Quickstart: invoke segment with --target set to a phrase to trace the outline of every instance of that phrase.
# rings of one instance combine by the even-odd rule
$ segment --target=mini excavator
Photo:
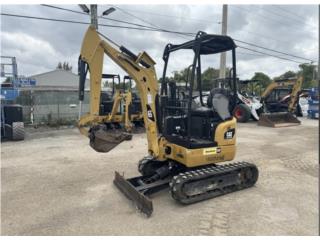
[[[153,213],[153,204],[149,196],[163,189],[169,188],[173,199],[182,204],[190,204],[251,187],[255,184],[258,178],[258,169],[254,164],[243,162],[220,164],[234,159],[236,150],[236,119],[229,113],[236,101],[236,92],[230,92],[218,88],[211,92],[208,104],[204,104],[202,97],[201,64],[201,56],[221,53],[227,51],[232,51],[232,57],[233,81],[236,85],[236,46],[233,40],[227,36],[214,35],[198,32],[195,39],[178,45],[168,44],[165,48],[163,56],[164,67],[160,93],[153,59],[145,52],[136,55],[125,47],[116,44],[90,26],[87,31],[83,40],[79,61],[80,85],[80,98],[87,72],[90,71],[90,82],[94,100],[99,102],[100,94],[100,83],[102,74],[104,54],[108,56],[125,71],[135,81],[141,100],[141,105],[148,144],[148,155],[140,160],[137,168],[141,175],[136,177],[126,179],[123,175],[115,172],[114,184],[126,197],[133,201],[137,208],[148,217]],[[170,54],[180,50],[193,51],[191,72],[188,76],[188,95],[176,94],[174,84],[168,84],[166,74]],[[95,108],[90,110],[91,127],[87,135],[90,139],[90,145],[95,149],[109,151],[123,141],[128,140],[127,133],[110,131],[99,117],[99,108],[90,105]],[[193,95],[195,89],[199,92],[201,107],[193,103]]]
[[[302,75],[297,78],[285,79],[274,81],[268,85],[264,92],[262,93],[260,101],[263,106],[263,113],[260,114],[259,118],[258,125],[270,127],[281,127],[296,126],[302,124],[295,115],[300,116],[302,115],[299,103],[299,96],[301,92],[302,84],[304,79]],[[285,92],[284,96],[280,96],[284,94]]]
[[[106,137],[105,141],[109,141],[110,139],[102,133],[107,130],[110,132],[119,132],[124,125],[125,132],[122,133],[123,140],[131,140],[132,138],[131,132],[133,124],[131,123],[129,113],[129,108],[132,102],[132,97],[131,92],[124,93],[115,87],[117,79],[118,85],[120,88],[120,76],[115,74],[102,74],[99,80],[93,82],[91,77],[90,86],[90,112],[82,115],[82,103],[84,99],[84,88],[86,75],[89,69],[83,65],[83,62],[79,61],[78,71],[80,77],[79,82],[79,98],[80,102],[78,127],[81,133],[89,137],[90,139],[93,138],[93,133],[96,128],[96,123],[100,123],[100,126],[104,126],[104,131],[99,131],[94,133],[101,136],[102,145],[100,147],[97,143],[94,147],[92,141],[90,141],[90,145],[98,152],[103,152],[107,151],[108,144],[104,145],[103,137]],[[112,91],[110,92],[101,91],[101,85],[102,79],[112,79]],[[87,125],[91,126],[89,130],[87,130]],[[123,112],[122,106],[126,107]]]
[[[122,90],[124,94],[131,95],[130,98],[130,102],[125,102],[126,115],[125,122],[129,122],[127,123],[128,125],[131,121],[131,125],[135,127],[134,129],[141,127],[143,127],[143,117],[141,105],[141,100],[139,94],[134,90],[132,82],[132,78],[129,76],[124,76],[123,78],[122,87],[121,91]],[[126,108],[127,106],[128,104],[128,108]]]

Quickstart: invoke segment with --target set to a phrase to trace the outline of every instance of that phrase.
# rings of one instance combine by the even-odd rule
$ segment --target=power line
[[[186,21],[190,20],[191,21],[190,19],[194,19],[194,21],[210,23],[212,24],[212,22],[210,21],[204,21],[206,20],[192,18],[180,17],[170,15],[158,14],[144,11],[136,10],[129,10],[125,9],[128,14],[128,11],[133,12],[138,12],[146,14],[155,15],[160,16],[173,18],[178,19],[185,19]],[[272,38],[272,37],[257,33],[246,30],[241,29],[241,31],[244,31],[250,34],[258,36],[269,39],[276,41],[282,42],[286,42],[287,43],[289,41],[283,41],[278,39]],[[236,29],[232,26],[229,26],[230,28],[235,30]],[[221,24],[217,22],[216,24]],[[114,5],[109,5],[112,6]],[[123,8],[122,9],[123,11]]]
[[[50,21],[63,22],[69,23],[86,24],[91,24],[87,22],[83,22],[71,20],[66,20],[50,18],[38,17],[22,15],[13,14],[3,13],[4,12],[0,13],[0,15],[12,17],[25,18],[31,19],[44,20]]]
[[[160,28],[152,23],[148,22],[145,21],[145,20],[138,17],[132,14],[128,13],[128,11],[121,9],[118,6],[117,9],[128,14],[133,17],[138,19],[148,24],[154,26],[152,27],[151,27],[140,24],[124,21],[116,19],[99,16],[99,18],[106,19],[109,21],[115,21],[113,22],[123,23],[135,26],[154,29],[158,29]],[[279,42],[289,43],[287,42],[289,41],[285,41],[273,38],[272,37],[257,33],[242,29],[241,31],[244,31],[250,34],[273,40]],[[79,11],[58,7],[52,5],[42,4],[42,6],[48,7],[60,10],[69,11],[69,12],[78,13],[83,15],[87,15],[89,14],[85,13]],[[132,11],[147,13],[152,14],[152,13],[147,12],[143,11],[131,10]],[[235,28],[231,26],[231,30]],[[114,5],[109,5],[112,6]],[[155,14],[158,15],[160,14]],[[163,15],[166,16],[168,15]],[[170,16],[173,17],[175,16]],[[194,34],[189,34],[192,35]]]
[[[110,5],[112,6],[119,10],[120,11],[128,15],[141,21],[150,25],[154,27],[158,28],[160,27],[150,22],[146,21],[146,20],[132,14],[125,10],[121,9],[121,8],[114,5]]]
[[[252,53],[244,52],[237,51],[237,55],[240,54],[245,55],[256,56],[261,57],[262,56],[266,56],[263,54],[256,54]]]
[[[170,15],[160,14],[149,12],[137,10],[129,10],[125,9],[128,13],[128,11],[133,12],[139,12],[141,13],[153,15],[173,18],[178,19],[183,19],[186,21],[194,21],[210,23],[212,24],[212,22],[210,21],[205,21],[204,19],[200,19],[183,17],[179,17]],[[275,41],[280,42],[288,43],[290,41],[285,41],[273,38],[272,37],[257,33],[242,29],[240,30],[246,32],[248,32],[247,33],[258,36],[262,38],[270,39]],[[232,26],[228,26],[232,29],[236,30],[236,28]],[[217,22],[216,24],[222,24],[218,22]],[[109,5],[112,6],[114,5]]]
[[[272,11],[266,8],[267,7],[262,8],[255,5],[251,5],[249,6],[254,7],[260,10],[262,10],[271,14],[275,16],[276,16],[280,17],[284,19],[288,22],[288,20],[286,16],[284,16],[281,14],[277,12]],[[300,19],[291,18],[292,20],[296,20],[295,21],[300,23],[301,24],[305,25],[308,23],[306,23]]]
[[[294,17],[296,20],[301,21],[301,17],[302,19],[303,17],[298,15],[294,12],[292,12],[286,8],[286,9],[282,7],[279,6],[279,5],[275,5],[277,6],[273,6],[275,7],[288,15],[290,15],[292,19]]]
[[[285,41],[278,39],[265,35],[258,33],[249,31],[244,29],[240,29],[240,31],[243,31],[253,35],[255,35],[261,38],[268,39],[278,42],[289,43],[289,41]],[[230,26],[230,23],[228,27],[232,29],[230,30],[236,30],[238,29],[233,26]]]
[[[244,31],[250,34],[259,36],[265,38],[270,39],[276,41],[286,42],[288,41],[283,41],[273,38],[269,36],[264,35],[241,29],[243,30],[240,31]],[[139,12],[147,14],[157,15],[162,16],[167,16],[169,17],[178,19],[179,18],[184,19],[188,19],[190,18],[177,17],[168,15],[156,14],[150,12],[134,10],[130,10],[132,12]],[[129,14],[134,17],[137,18],[136,16],[132,15],[133,14],[128,13],[129,10],[126,10],[126,13]],[[197,20],[200,21],[209,23],[213,23],[208,21],[203,21],[199,19]],[[143,20],[140,18],[138,18],[140,20],[145,22],[145,20]],[[231,26],[231,29],[235,29],[235,28]],[[216,24],[221,24],[217,22]],[[110,6],[114,6],[115,7],[114,5],[110,5]],[[118,8],[119,10],[119,7]]]
[[[37,17],[31,16],[21,15],[4,13],[0,13],[0,15],[12,17],[26,18],[31,19],[43,20],[50,21],[60,22],[71,23],[82,24],[87,25],[91,23],[87,22],[84,22],[71,20],[67,20],[52,18]],[[121,28],[125,29],[140,30],[148,31],[161,32],[176,34],[189,35],[195,33],[188,33],[173,31],[171,31],[163,29],[157,29],[145,28],[133,27],[117,25],[105,24],[99,24],[99,26],[106,27]]]
[[[102,16],[98,16],[98,18],[107,19],[105,20],[112,21],[120,23],[123,23],[131,25],[141,27],[145,27],[150,28],[152,27],[145,26],[143,25],[130,22],[119,20],[111,18],[104,17]],[[74,10],[58,7],[52,5],[42,4],[40,5],[46,7],[47,7],[60,10],[76,13],[85,15],[89,16],[89,14],[82,12]]]
[[[116,22],[128,24],[136,26],[149,28],[153,28],[154,27],[149,27],[144,25],[133,23],[125,21],[100,16],[99,18],[105,19]],[[88,17],[88,14],[80,11],[73,10],[45,4],[41,4],[42,6],[56,9],[61,10],[67,11],[84,15],[87,15]],[[260,34],[245,30],[242,29],[241,31],[244,31],[254,35],[260,36],[264,38],[268,38],[275,41],[282,41],[265,35]],[[149,14],[154,14],[150,12],[149,12],[134,10],[129,10],[132,11],[139,12]],[[175,18],[187,19],[189,18],[178,17],[170,16],[170,17]],[[169,17],[169,15],[155,14],[154,15],[168,16]],[[131,14],[132,17],[138,18],[136,16]],[[122,9],[120,10],[119,6],[118,9],[121,11],[125,11]],[[212,23],[208,21],[207,21],[203,21],[205,22]],[[140,22],[141,21],[143,20],[141,19],[139,18]],[[126,9],[126,13],[129,14],[127,11]],[[147,22],[148,24],[152,24],[148,22]],[[281,42],[285,42],[287,41],[283,41]],[[114,5],[109,5],[112,6]],[[145,20],[142,21],[144,21],[145,23]],[[160,27],[155,27],[158,28]],[[233,28],[232,26],[231,29]]]
[[[164,30],[162,29],[158,26],[150,22],[146,21],[146,20],[139,17],[133,14],[132,14],[129,12],[120,8],[117,6],[112,5],[115,7],[115,8],[124,13],[143,22],[148,24],[159,29],[160,30]],[[179,36],[185,39],[189,40],[191,40],[182,36]],[[191,35],[189,34],[181,34],[184,35]],[[192,33],[191,33],[192,35],[194,34]]]
[[[74,10],[70,9],[63,8],[51,5],[43,4],[40,5],[46,7],[50,8],[57,9],[61,10],[75,13],[84,15],[89,16],[89,14],[84,12]]]
[[[132,10],[130,9],[131,12],[135,12],[147,14],[161,17],[171,18],[180,19],[184,19],[186,21],[191,21],[200,22],[209,23],[213,24],[211,23],[213,22],[202,19],[194,18],[185,17],[181,17],[170,15],[154,13],[145,11],[136,10]],[[121,8],[124,10],[129,11],[129,10]],[[219,24],[218,22],[215,24]]]
[[[38,17],[22,15],[13,14],[1,13],[0,15],[14,17],[24,18],[42,20],[60,22],[71,23],[87,25],[91,23],[86,22],[58,19],[50,18]],[[136,30],[151,31],[163,32],[177,34],[181,34],[191,36],[189,35],[194,33],[188,33],[172,31],[159,29],[150,29],[134,27],[123,26],[106,24],[99,24],[99,26],[107,27],[120,28]],[[263,52],[258,51],[256,50],[241,46],[238,47],[240,47],[247,50],[273,57],[294,62],[301,64],[303,62],[299,62],[294,60]],[[295,56],[293,57],[297,58],[306,59],[304,58],[300,57],[282,52],[274,50],[259,46],[255,44],[250,43],[239,40],[233,39],[236,41],[240,42],[270,51],[273,51],[282,54],[290,56]],[[311,61],[312,60],[308,59],[307,60]]]
[[[256,13],[252,13],[252,11],[245,8],[240,7],[238,6],[232,5],[233,8],[232,9],[243,11],[245,11],[257,16],[261,18],[261,20],[265,21],[266,23],[267,21],[267,20],[275,22],[279,24],[283,25],[283,22],[278,20],[272,19],[274,18],[267,17],[263,15]],[[318,39],[316,37],[310,36],[310,38]],[[300,28],[295,28],[296,30]]]
[[[273,57],[278,58],[280,59],[289,61],[294,62],[300,64],[305,64],[302,62],[300,62],[290,59],[275,55],[259,51],[249,48],[242,46],[237,46],[240,48],[250,51],[262,54]]]
[[[262,38],[265,38],[270,39],[274,41],[286,43],[290,42],[288,41],[283,41],[278,39],[272,38],[272,37],[257,33],[242,29],[240,30],[246,32],[247,32],[247,33],[258,36]],[[138,17],[128,12],[128,10],[126,11],[125,12],[125,13],[140,20],[141,21],[146,22],[145,20]],[[150,13],[148,12],[133,10],[129,10],[131,11],[141,12],[146,13]],[[235,27],[231,26],[231,29],[235,30]],[[109,5],[114,7],[116,6],[113,5]],[[121,8],[120,10],[118,6],[117,8],[121,11]],[[151,23],[154,27],[155,25]],[[160,14],[156,14],[154,15],[158,15]],[[150,24],[149,22],[146,23]],[[123,8],[122,11],[124,11]],[[170,16],[173,17],[175,16]],[[175,17],[178,18],[180,17]],[[150,14],[152,14],[151,12]]]
[[[232,8],[238,10],[248,12],[259,17],[263,20],[265,21],[268,20],[278,23],[283,24],[283,22],[276,20],[275,20],[272,18],[267,17],[257,13],[253,13],[251,10],[244,8],[238,6],[232,5]]]
[[[278,53],[289,56],[296,58],[303,59],[308,61],[315,62],[314,60],[305,58],[304,57],[300,57],[292,54],[290,54],[283,52],[271,49],[264,47],[251,43],[235,39],[234,40],[236,41],[252,46],[266,50]]]
[[[244,41],[233,39],[236,41],[244,43],[252,46],[266,50],[271,51],[285,55],[290,56],[296,58],[298,58],[313,62],[315,61],[313,60],[301,57],[291,54],[290,54],[275,50],[260,46],[256,45],[257,44],[249,43]],[[136,18],[153,26],[157,27],[159,27],[142,19],[123,10],[118,7],[114,6],[115,7],[119,10],[124,12],[129,15]],[[179,32],[179,34],[188,35],[195,35],[192,33],[187,33]],[[274,55],[270,55],[269,53],[269,56],[272,56],[277,57]],[[285,60],[287,59],[285,58],[280,58]],[[300,62],[295,61],[295,62],[300,63]],[[162,29],[157,29],[160,30],[164,30]],[[170,31],[170,32],[174,33],[171,31]],[[165,31],[167,31],[166,29]],[[177,31],[176,33],[178,33]],[[266,55],[268,55],[267,53]]]

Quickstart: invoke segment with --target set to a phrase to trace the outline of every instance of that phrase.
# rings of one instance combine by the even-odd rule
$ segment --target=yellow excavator
[[[143,126],[143,115],[141,105],[141,100],[139,94],[134,90],[132,82],[132,78],[129,76],[124,76],[123,78],[122,89],[121,89],[123,93],[128,95],[130,100],[124,102],[125,110],[125,121],[127,125],[130,124],[135,127],[134,128],[134,129],[138,129]]]
[[[259,118],[258,125],[270,127],[283,127],[300,125],[301,123],[295,115],[300,115],[296,113],[299,107],[299,97],[302,86],[303,81],[303,77],[299,76],[298,78],[284,79],[274,81],[268,85],[264,92],[262,93],[260,102],[262,103],[264,113],[260,114]]]
[[[87,133],[81,132],[90,137],[90,144],[95,150],[107,152],[129,138],[127,133],[119,131],[109,131],[105,128],[104,119],[99,117],[100,86],[102,73],[104,56],[106,55],[124,70],[135,81],[141,100],[141,105],[148,144],[147,155],[138,162],[138,170],[141,175],[136,177],[125,179],[123,175],[115,172],[114,184],[125,196],[132,200],[138,209],[149,217],[153,211],[153,205],[149,195],[169,187],[173,199],[182,204],[190,204],[251,187],[255,184],[258,178],[258,169],[253,163],[242,162],[219,164],[234,160],[236,149],[236,119],[229,113],[236,100],[236,92],[229,92],[219,88],[211,92],[209,105],[204,104],[202,92],[201,67],[201,56],[212,55],[227,51],[232,51],[232,79],[236,85],[236,46],[232,38],[226,36],[206,34],[205,32],[198,32],[195,39],[181,44],[168,44],[165,48],[163,56],[164,67],[160,93],[155,68],[155,61],[145,52],[134,54],[124,46],[120,46],[90,26],[85,34],[79,59],[80,87],[80,101],[81,99],[86,73],[90,71],[90,87],[92,92],[90,101],[90,110],[91,128]],[[168,84],[166,75],[170,54],[181,50],[193,52],[191,72],[186,80],[188,85],[187,94],[176,94],[174,84]],[[193,103],[195,92],[199,92],[201,106]]]
[[[102,74],[100,81],[90,85],[92,87],[97,90],[90,91],[90,112],[83,115],[82,114],[81,106],[79,111],[79,119],[78,126],[82,134],[92,137],[91,131],[95,131],[91,128],[88,132],[88,126],[96,125],[94,123],[103,123],[105,130],[116,132],[120,131],[121,127],[125,129],[126,134],[122,134],[129,140],[132,138],[131,133],[135,123],[141,121],[141,113],[136,111],[133,112],[132,108],[133,98],[131,90],[126,90],[126,80],[129,77],[124,77],[123,84],[121,84],[120,76],[117,74]],[[107,81],[111,79],[112,91],[101,91],[101,83],[103,79]],[[85,79],[81,79],[79,88],[83,88],[79,91],[80,107],[84,98],[84,83]],[[84,71],[88,71],[87,69],[79,67],[79,70]],[[95,147],[97,151],[104,151],[103,149],[99,150],[99,147]],[[100,98],[96,98],[97,94],[100,94]],[[124,88],[120,89],[122,85]],[[135,107],[137,104],[135,101]]]
[[[132,132],[141,132],[138,130],[143,128],[143,121],[140,98],[137,93],[132,91],[132,79],[128,76],[124,76],[122,83],[119,74],[102,74],[100,85],[103,79],[106,81],[113,80],[106,85],[111,85],[111,91],[102,91],[100,86],[100,101],[95,97],[98,93],[90,90],[90,112],[86,114],[82,115],[82,111],[80,107],[79,111],[79,120],[78,125],[81,132],[89,137],[91,136],[90,131],[88,132],[87,126],[94,125],[95,122],[104,123],[106,129],[110,131],[119,131],[119,129],[124,128],[127,133],[126,138],[130,141]],[[98,104],[100,102],[99,115],[92,112]],[[84,98],[84,91],[80,91],[80,106],[82,106],[82,102]],[[98,148],[95,150],[99,151]]]

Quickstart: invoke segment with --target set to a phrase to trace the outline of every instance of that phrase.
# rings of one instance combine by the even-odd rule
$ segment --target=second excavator
[[[221,53],[227,51],[232,51],[232,75],[233,83],[236,84],[236,46],[233,40],[227,36],[214,35],[198,32],[195,39],[178,45],[168,44],[163,53],[164,67],[160,92],[156,75],[154,60],[145,52],[136,55],[126,48],[114,44],[91,26],[87,31],[83,40],[79,61],[80,71],[80,86],[84,85],[86,71],[90,72],[91,91],[98,92],[93,96],[99,99],[100,93],[96,84],[100,84],[105,54],[123,69],[134,80],[141,99],[141,105],[148,144],[147,155],[140,160],[137,167],[141,175],[127,179],[119,173],[115,172],[114,183],[121,192],[135,203],[136,207],[149,217],[153,211],[153,206],[150,195],[163,189],[169,188],[173,199],[182,204],[190,204],[251,187],[255,184],[258,178],[258,169],[254,164],[246,162],[223,164],[234,159],[236,150],[236,119],[229,113],[236,102],[236,92],[230,92],[220,88],[213,90],[207,105],[202,98],[201,61],[202,57]],[[188,85],[187,94],[177,94],[174,84],[168,84],[166,75],[170,54],[181,50],[188,51],[194,54],[191,60],[191,72],[186,80]],[[98,108],[91,112],[92,125],[90,131],[90,140],[92,148],[105,146],[105,153],[127,139],[126,133],[120,132],[109,132],[97,116]],[[199,94],[201,106],[193,103],[195,89]]]
[[[263,113],[259,117],[258,124],[262,126],[273,127],[281,127],[296,126],[301,124],[301,123],[296,116],[299,116],[301,109],[299,111],[299,96],[301,92],[302,84],[304,79],[302,75],[297,78],[287,79],[283,79],[275,81],[269,84],[261,96],[260,100],[263,106]],[[284,96],[280,96],[283,91],[285,94]]]

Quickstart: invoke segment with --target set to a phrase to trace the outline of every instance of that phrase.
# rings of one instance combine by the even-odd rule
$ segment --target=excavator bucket
[[[296,126],[301,124],[301,123],[292,113],[288,112],[279,112],[277,113],[265,113],[261,114],[259,118],[258,125],[262,126],[278,128],[281,127]]]
[[[125,140],[131,140],[133,136],[129,133],[121,131],[117,129],[107,130],[102,128],[94,129],[94,128],[89,131],[90,145],[95,151],[100,152],[108,152]]]

